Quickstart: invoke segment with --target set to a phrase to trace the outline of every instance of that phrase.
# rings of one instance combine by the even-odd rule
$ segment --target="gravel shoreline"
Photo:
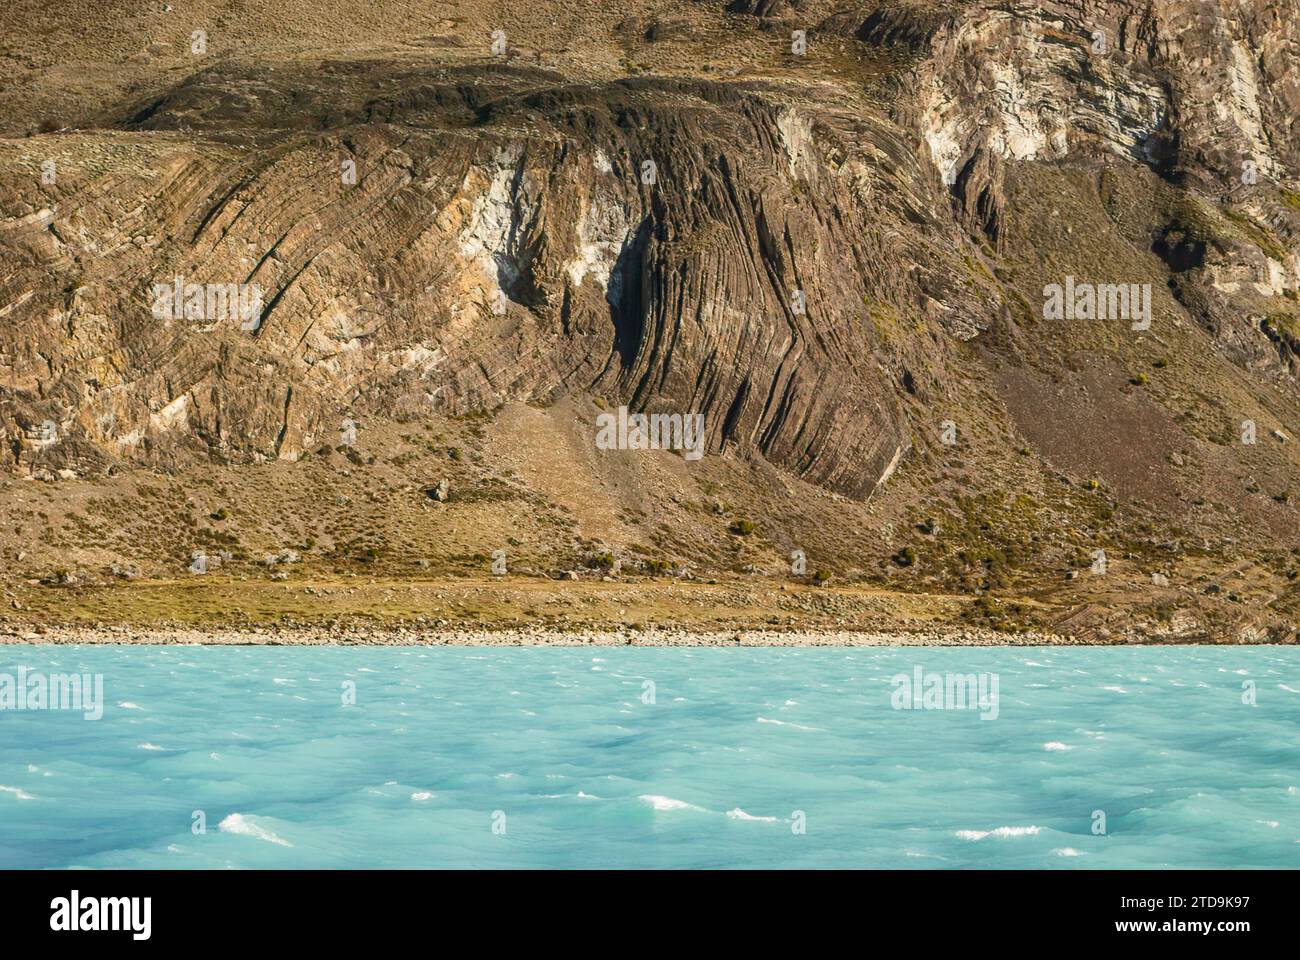
[[[915,632],[869,632],[834,630],[773,631],[769,630],[696,631],[648,629],[644,630],[568,631],[535,629],[465,630],[363,629],[339,631],[307,629],[287,630],[205,630],[114,627],[96,628],[49,627],[0,633],[0,644],[151,644],[155,645],[346,646],[535,646],[566,647],[599,646],[707,647],[766,646],[1008,646],[1083,645],[1105,643],[1046,633],[1008,633],[979,629],[932,630]]]

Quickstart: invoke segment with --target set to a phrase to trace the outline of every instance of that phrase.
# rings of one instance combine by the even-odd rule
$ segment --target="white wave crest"
[[[702,808],[686,802],[669,797],[658,795],[640,795],[639,799],[649,804],[657,811],[666,811],[689,810],[704,812]]]
[[[781,726],[788,726],[794,729],[813,732],[826,732],[821,728],[804,725],[790,721],[785,721],[757,716],[756,722]]]
[[[1040,826],[1030,826],[1003,826],[990,831],[964,830],[956,831],[955,835],[959,838],[974,841],[978,841],[990,836],[1001,838],[1031,836],[1040,833]]]
[[[255,818],[236,813],[232,813],[221,821],[218,826],[220,831],[237,835],[246,836],[287,847],[293,847],[291,843],[279,837],[273,832],[261,826]]]

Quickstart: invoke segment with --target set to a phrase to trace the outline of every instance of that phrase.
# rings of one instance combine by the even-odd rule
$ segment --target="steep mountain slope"
[[[291,548],[295,575],[485,573],[496,549],[534,573],[624,562],[624,574],[787,578],[792,550],[834,580],[959,597],[967,621],[1101,635],[1294,638],[1300,289],[1296,3],[1121,0],[1014,6],[983,2],[763,2],[616,3],[577,10],[461,2],[432,13],[419,4],[137,3],[110,24],[86,7],[49,12],[22,2],[2,13],[0,140],[0,455],[5,544],[0,570],[14,581],[108,581],[113,566],[158,577],[183,575],[198,550],[224,556],[219,577],[284,575],[257,562]],[[701,453],[602,448],[598,423],[624,405],[634,413],[704,417]],[[21,611],[48,587],[13,591]],[[1053,312],[1054,287],[1072,302]]]

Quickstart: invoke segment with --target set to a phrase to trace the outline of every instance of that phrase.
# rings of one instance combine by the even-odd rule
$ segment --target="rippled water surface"
[[[1300,865],[1300,651],[1285,648],[701,649],[89,647],[0,647],[0,675],[28,671],[102,673],[106,706],[99,721],[68,711],[0,710],[0,867],[1252,867]],[[923,672],[997,675],[997,699],[974,709],[893,709],[901,690],[890,678]]]

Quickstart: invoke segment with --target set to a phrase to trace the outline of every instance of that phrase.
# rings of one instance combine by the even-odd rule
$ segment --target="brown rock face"
[[[131,162],[112,179],[60,184],[50,212],[8,230],[16,318],[11,376],[42,396],[9,425],[20,432],[46,416],[105,448],[107,456],[164,463],[176,448],[205,448],[222,457],[289,457],[329,434],[345,411],[413,417],[432,407],[458,413],[574,390],[593,391],[647,412],[704,413],[709,450],[755,451],[813,481],[858,497],[867,494],[910,446],[909,430],[861,305],[872,300],[896,309],[924,298],[922,267],[897,270],[921,244],[889,227],[908,211],[873,202],[879,184],[901,178],[926,210],[943,206],[929,178],[896,137],[849,115],[787,107],[763,91],[705,82],[637,80],[577,87],[529,70],[495,75],[493,97],[475,90],[480,70],[369,79],[374,88],[399,84],[401,95],[332,104],[329,117],[316,115],[307,75],[280,75],[253,100],[239,93],[266,80],[219,69],[119,117],[116,132],[106,135],[108,162]],[[211,305],[209,290],[255,286],[262,306],[255,324]],[[155,311],[157,295],[178,291],[187,309]],[[114,213],[144,194],[155,201],[122,220]],[[203,129],[216,141],[194,145],[179,129]],[[218,139],[251,134],[256,141],[236,151]],[[203,285],[200,307],[189,312],[191,284]],[[57,358],[40,347],[61,340]]]
[[[84,110],[73,129],[4,141],[0,284],[3,463],[94,470],[119,462],[166,466],[191,457],[291,459],[334,436],[348,415],[415,420],[427,411],[468,412],[586,392],[640,411],[705,415],[707,451],[755,455],[829,490],[865,498],[910,454],[917,432],[934,430],[944,404],[985,402],[959,365],[969,340],[1022,362],[1018,303],[1040,310],[986,265],[1007,252],[1014,219],[1008,178],[1031,168],[1150,168],[1168,189],[1200,192],[1156,227],[1133,226],[1129,240],[1164,257],[1180,302],[1239,365],[1284,378],[1294,367],[1287,324],[1260,327],[1273,299],[1296,289],[1296,203],[1272,188],[1233,200],[1239,221],[1215,240],[1197,202],[1238,189],[1247,166],[1273,186],[1296,172],[1300,78],[1291,5],[1240,3],[1227,12],[1202,3],[1048,3],[1027,14],[986,3],[827,4],[821,3],[681,4],[654,36],[600,21],[589,29],[605,43],[673,49],[705,26],[760,18],[745,42],[771,46],[771,67],[619,78],[535,65],[488,54],[315,60],[217,59],[178,82],[142,81],[134,93]],[[787,51],[786,25],[856,60],[801,63]],[[440,32],[427,42],[445,52],[468,42]]]

